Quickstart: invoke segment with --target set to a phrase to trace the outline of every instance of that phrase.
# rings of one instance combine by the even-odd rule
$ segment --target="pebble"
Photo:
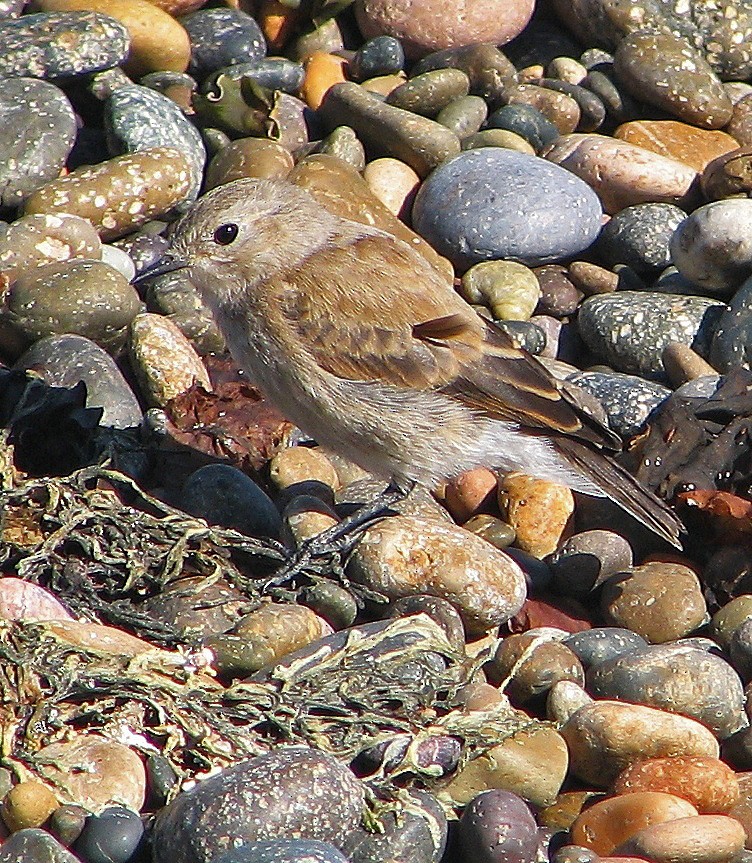
[[[327,487],[332,492],[340,487],[339,479],[335,469],[325,452],[317,448],[297,446],[281,449],[269,462],[269,479],[275,488],[281,491],[296,487],[303,483],[314,482]]]
[[[690,206],[697,201],[698,172],[689,166],[630,143],[596,134],[576,133],[559,137],[542,150],[541,156],[579,176],[597,192],[604,210],[610,214],[615,214],[626,207],[643,203],[669,203],[683,208]]]
[[[491,508],[496,499],[497,478],[493,471],[487,468],[476,468],[462,473],[448,481],[444,493],[444,504],[457,522],[463,524],[472,517]]]
[[[453,68],[443,68],[422,73],[411,78],[401,86],[391,91],[386,98],[386,103],[427,117],[434,118],[451,103],[468,95],[470,83],[468,77],[463,71]]]
[[[574,508],[574,502],[571,490],[564,486],[523,474],[508,474],[499,480],[499,502],[502,515],[515,531],[517,547],[541,559],[554,552],[571,531]]]
[[[482,97],[475,95],[467,95],[453,100],[436,115],[436,121],[445,126],[455,133],[460,139],[464,139],[480,130],[488,115],[488,107],[486,102]]]
[[[189,71],[199,79],[213,71],[236,63],[249,62],[262,58],[266,53],[266,45],[264,37],[259,26],[252,16],[237,8],[210,8],[196,11],[181,17],[180,22],[190,37],[191,53]]]
[[[496,129],[514,133],[523,139],[533,148],[534,152],[538,154],[559,137],[559,128],[533,105],[522,103],[504,105],[492,113],[488,118],[486,125],[486,130]]]
[[[591,667],[587,675],[587,690],[596,698],[617,699],[662,709],[694,718],[712,730],[721,739],[726,738],[746,724],[743,686],[738,674],[725,659],[692,647],[676,644],[665,644],[642,647]]]
[[[270,498],[251,478],[237,468],[227,464],[216,463],[203,466],[189,475],[183,487],[179,505],[187,512],[205,519],[208,523],[231,528],[251,536],[278,536],[280,527],[280,516]]]
[[[540,297],[540,285],[535,275],[527,266],[511,261],[485,261],[474,265],[463,274],[460,290],[463,296],[470,303],[487,305],[495,320],[510,321],[527,321],[537,307]]]
[[[124,25],[109,15],[86,11],[40,13],[0,21],[0,77],[61,78],[88,74],[115,67],[126,58],[129,48],[128,32]]]
[[[173,148],[157,147],[129,155],[119,156],[97,165],[79,168],[67,175],[47,182],[30,195],[24,202],[24,214],[40,214],[61,216],[70,213],[89,220],[98,231],[102,240],[111,240],[128,233],[186,200],[191,190],[191,164],[181,152]]]
[[[476,796],[465,809],[459,823],[459,845],[464,857],[477,863],[531,863],[535,860],[538,843],[537,826],[531,811],[522,799],[511,792],[500,790],[490,790]]]
[[[311,109],[318,110],[328,90],[336,83],[340,83],[346,81],[346,60],[334,54],[318,51],[310,54],[304,61],[305,77],[300,89],[301,97]]]
[[[508,620],[522,607],[526,594],[524,576],[516,563],[484,540],[456,526],[405,516],[395,516],[368,528],[350,559],[348,570],[349,576],[394,600],[414,593],[425,593],[447,599],[456,607],[469,634],[479,634]]]
[[[671,390],[659,384],[634,375],[587,371],[574,373],[567,379],[596,397],[605,410],[609,427],[624,438],[631,438],[643,428],[651,413],[667,398],[671,395]]]
[[[374,195],[396,216],[409,222],[415,195],[420,185],[420,179],[413,169],[400,160],[391,158],[382,158],[373,160],[367,163],[363,171],[363,177]]]
[[[37,828],[45,824],[52,813],[59,805],[55,794],[45,785],[36,781],[23,781],[16,785],[5,795],[0,808],[0,814],[5,824],[12,833],[27,828]]]
[[[701,187],[704,197],[709,201],[740,196],[748,196],[752,188],[752,148],[747,146],[733,149],[723,155],[718,157],[707,164],[701,176]]]
[[[610,855],[619,846],[643,828],[655,824],[698,815],[697,811],[691,803],[674,794],[648,790],[639,790],[598,801],[581,813],[571,826],[570,837],[574,844],[592,849],[601,855]]]
[[[141,313],[130,322],[128,345],[131,366],[140,384],[140,391],[150,406],[165,407],[170,400],[185,392],[195,385],[199,385],[209,392],[213,389],[206,367],[190,342],[174,322],[162,315],[151,313]]]
[[[752,274],[752,245],[748,238],[749,227],[752,222],[752,200],[745,198],[736,198],[728,200],[715,201],[697,209],[678,225],[671,240],[670,248],[673,261],[680,273],[706,292],[716,295],[729,296]]]
[[[86,809],[75,804],[66,804],[57,807],[50,817],[48,828],[58,841],[67,847],[71,847],[82,831],[89,815]]]
[[[23,369],[32,369],[51,385],[69,388],[84,380],[86,386],[86,406],[103,408],[100,425],[123,429],[139,426],[144,415],[136,396],[112,357],[94,341],[78,335],[64,334],[41,338],[19,357],[13,367]]]
[[[519,34],[528,22],[533,12],[534,4],[529,0],[505,0],[502,8],[488,0],[480,0],[464,5],[462,15],[454,15],[438,0],[426,0],[417,7],[408,0],[355,0],[355,15],[360,31],[366,39],[386,35],[399,39],[408,58],[415,59],[431,52],[463,46],[478,42],[503,45]]]
[[[291,839],[281,838],[272,840],[258,840],[245,843],[239,847],[232,849],[212,858],[212,863],[350,863],[332,843],[309,839]]]
[[[331,87],[321,105],[319,113],[324,121],[332,128],[343,123],[352,127],[367,147],[372,147],[381,154],[399,159],[414,169],[419,176],[423,177],[447,159],[459,153],[460,145],[457,136],[439,123],[385,103],[362,87],[352,82],[342,82]]]
[[[710,730],[695,720],[649,707],[616,701],[598,700],[585,705],[575,712],[563,726],[561,732],[569,747],[571,770],[579,778],[600,788],[608,787],[629,764],[647,758],[681,755],[718,757],[719,749],[718,742]]]
[[[548,560],[556,590],[565,595],[581,598],[586,596],[614,573],[627,569],[632,566],[632,550],[627,541],[617,533],[604,530],[590,530],[577,533],[565,540]]]
[[[614,131],[614,137],[628,142],[688,165],[701,173],[710,162],[727,153],[738,148],[738,142],[729,134],[723,131],[702,129],[687,123],[671,120],[635,120],[623,124]]]
[[[588,630],[574,633],[566,638],[564,642],[577,656],[585,667],[596,666],[623,655],[631,653],[647,645],[645,639],[631,630],[619,627],[595,627]]]
[[[614,850],[616,856],[632,856],[660,863],[726,863],[737,858],[744,848],[745,832],[741,824],[734,819],[723,815],[699,815],[689,818],[681,818],[644,828]]]
[[[578,315],[579,332],[590,349],[618,371],[660,382],[667,380],[662,358],[664,348],[675,342],[690,346],[702,356],[707,356],[713,331],[725,306],[719,302],[701,297],[664,294],[652,292],[620,291],[591,297],[583,302]]]
[[[568,134],[573,132],[579,127],[581,118],[581,110],[576,100],[569,95],[553,89],[530,84],[521,83],[505,88],[503,97],[508,107],[521,105],[533,107],[561,134]]]
[[[689,347],[678,343],[672,343],[665,348],[662,355],[663,363],[672,386],[681,387],[686,384],[710,376],[717,377],[716,371],[713,367]],[[718,327],[713,341],[718,338]]]
[[[359,172],[364,172],[366,164],[366,154],[363,146],[353,129],[348,126],[338,126],[315,146],[315,152],[331,155],[350,165]]]
[[[746,593],[735,597],[716,612],[710,620],[710,633],[723,649],[728,649],[734,632],[747,618],[752,617],[752,595]]]
[[[0,202],[4,208],[17,208],[26,196],[44,183],[57,177],[64,166],[73,146],[76,135],[76,117],[72,106],[64,92],[52,83],[24,77],[14,77],[0,81],[0,113],[7,119],[0,130],[0,146],[4,155],[0,168]]]
[[[752,324],[752,278],[746,280],[736,292],[722,313],[714,335],[709,358],[713,368],[721,372],[728,372],[737,367],[749,368],[751,361],[749,335]]]
[[[277,142],[253,137],[231,141],[214,155],[207,168],[205,185],[208,190],[241,178],[285,178],[293,167],[294,161],[289,151]]]
[[[383,35],[367,39],[354,54],[349,63],[348,70],[350,78],[358,83],[373,77],[398,73],[403,69],[405,62],[404,52],[401,41],[393,36]]]
[[[62,603],[58,601],[52,593],[32,582],[9,576],[2,576],[0,580],[0,617],[5,620],[51,620],[64,619],[73,620],[72,616]],[[13,536],[13,531],[10,524],[6,524],[3,535],[6,539]]]
[[[516,704],[523,704],[547,693],[558,681],[567,680],[582,686],[585,680],[583,669],[576,655],[564,644],[554,640],[545,640],[545,635],[538,636],[531,631],[521,634],[512,634],[503,639],[488,666],[490,672]]]
[[[614,575],[605,582],[601,596],[601,610],[608,624],[632,630],[653,644],[663,644],[688,635],[708,620],[707,608],[698,577],[690,567],[677,563],[653,561]]]
[[[226,850],[230,842],[238,843],[279,838],[317,839],[342,848],[350,833],[359,825],[364,804],[364,788],[351,772],[331,755],[303,747],[291,746],[261,755],[228,768],[179,796],[160,813],[154,828],[153,849],[155,863],[203,863]]]
[[[614,70],[619,80],[634,97],[671,114],[688,123],[707,129],[721,129],[731,120],[733,106],[720,81],[700,52],[682,38],[671,33],[645,30],[630,33],[620,42],[614,55]]]
[[[143,838],[144,827],[138,813],[121,806],[107,808],[98,814],[89,816],[80,835],[76,841],[73,850],[87,863],[130,863]]]
[[[436,169],[423,184],[416,197],[413,209],[413,225],[435,248],[462,269],[489,258],[509,258],[530,266],[544,264],[575,254],[590,245],[600,228],[600,208],[597,198],[586,185],[570,174],[535,157],[499,148],[484,148],[465,152]],[[529,230],[532,223],[537,227],[533,236]]]
[[[671,758],[655,758],[636,762],[627,767],[614,781],[614,792],[619,795],[642,791],[658,791],[676,795],[690,802],[700,814],[726,814],[736,805],[740,798],[739,782],[734,771],[720,760],[707,757],[676,756]]]
[[[125,341],[128,326],[141,309],[142,304],[134,287],[118,272],[102,262],[86,260],[74,260],[30,269],[14,282],[7,297],[5,318],[6,326],[11,328],[29,343],[50,335],[74,334],[86,337],[108,350],[117,350]]]
[[[613,267],[617,264],[626,264],[638,273],[649,275],[670,265],[672,260],[669,244],[673,234],[679,225],[686,217],[686,213],[675,205],[662,203],[650,203],[627,207],[612,217],[602,230],[595,246],[599,259],[608,267]]]
[[[470,135],[460,141],[462,150],[470,150],[488,147],[499,147],[512,150],[532,156],[536,155],[535,150],[527,140],[514,132],[498,128],[487,128]]]
[[[50,834],[45,830],[37,828],[30,828],[19,831],[3,842],[0,852],[0,863],[57,863],[80,863],[79,858],[71,853]]]

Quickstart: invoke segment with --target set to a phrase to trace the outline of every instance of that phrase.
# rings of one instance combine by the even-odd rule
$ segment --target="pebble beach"
[[[0,0],[0,863],[750,863],[752,837],[752,4],[741,0],[171,0]],[[671,547],[613,504],[528,475],[477,468],[410,495],[363,531],[353,549],[315,561],[281,584],[273,575],[293,551],[375,497],[386,483],[307,437],[271,406],[227,353],[222,334],[184,270],[140,279],[169,248],[170,226],[209,190],[242,178],[285,178],[338,216],[378,228],[417,250],[480,315],[493,321],[565,386],[581,387],[588,407],[624,441],[617,460],[674,507],[686,526],[681,549]]]

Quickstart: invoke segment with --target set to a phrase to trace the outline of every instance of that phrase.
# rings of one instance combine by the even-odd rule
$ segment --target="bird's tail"
[[[611,458],[591,446],[572,438],[561,436],[551,436],[555,448],[566,460],[616,504],[676,548],[682,549],[680,535],[685,532],[684,526],[673,510],[663,501],[647,489],[631,474]]]

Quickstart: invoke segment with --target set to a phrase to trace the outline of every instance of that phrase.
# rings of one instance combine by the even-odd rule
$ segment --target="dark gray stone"
[[[710,364],[720,372],[727,372],[736,366],[752,367],[752,277],[749,277],[736,292],[721,316],[714,335],[710,350]]]
[[[212,859],[212,863],[350,863],[337,848],[327,842],[307,839],[277,839],[250,842]]]
[[[591,530],[578,533],[568,538],[556,552],[548,558],[556,592],[582,599],[612,574],[630,568],[633,563],[632,549],[627,540],[619,534],[604,530]]]
[[[334,757],[319,751],[297,746],[278,749],[231,767],[201,782],[191,790],[183,793],[158,814],[153,835],[153,863],[205,863],[240,843],[297,836],[303,839],[317,839],[341,848],[360,823],[364,804],[364,788],[356,777]]]
[[[205,92],[220,75],[233,80],[239,80],[243,78],[251,78],[257,84],[262,87],[295,95],[299,90],[305,77],[305,73],[302,65],[286,58],[278,57],[262,57],[254,61],[237,63],[221,68],[207,79],[201,91]]]
[[[70,852],[54,838],[51,834],[44,830],[36,828],[31,828],[17,831],[4,841],[0,849],[0,863],[80,863],[79,859]]]
[[[391,36],[384,35],[367,40],[355,53],[349,64],[349,74],[352,80],[360,82],[372,77],[396,73],[403,68],[405,61],[404,51],[399,40]]]
[[[121,806],[113,806],[107,808],[97,815],[92,815],[88,818],[81,834],[75,843],[74,850],[86,863],[128,863],[133,857],[143,837],[144,829],[139,814]]]
[[[126,58],[129,48],[128,31],[120,22],[110,16],[88,11],[75,11],[32,14],[0,21],[0,77],[18,77],[53,78],[77,76],[115,67]]]
[[[559,136],[559,129],[538,110],[532,106],[524,104],[509,104],[493,112],[488,118],[485,127],[491,129],[496,128],[513,132],[521,137],[529,143],[537,153]]]
[[[585,667],[594,666],[641,648],[647,646],[647,642],[638,634],[626,629],[618,627],[595,627],[595,628],[575,633],[567,637],[564,642],[577,656]]]
[[[242,63],[258,60],[266,54],[266,43],[260,28],[253,17],[238,9],[213,8],[201,10],[182,16],[179,20],[189,34],[191,45],[191,59],[189,67],[190,72],[200,78],[211,72],[236,63]]]
[[[3,119],[0,130],[0,203],[3,207],[17,208],[26,196],[46,182],[59,176],[76,138],[76,118],[69,100],[59,88],[50,83],[31,78],[14,78],[0,81],[0,115]]]
[[[604,227],[595,245],[595,249],[606,267],[612,268],[615,264],[626,264],[638,273],[650,274],[659,268],[663,269],[671,263],[670,243],[671,237],[678,226],[686,217],[686,213],[678,207],[665,203],[647,203],[627,207],[614,215]]]
[[[413,209],[413,226],[441,253],[463,270],[480,261],[503,258],[531,265],[553,262],[579,253],[591,244],[600,229],[601,209],[599,199],[593,190],[572,173],[536,157],[500,148],[484,148],[464,152],[437,168],[422,185],[416,197]]]
[[[666,376],[661,355],[665,347],[674,342],[686,344],[706,359],[715,328],[725,307],[720,302],[700,297],[674,295],[652,292],[619,291],[590,297],[583,302],[579,310],[578,323],[581,336],[590,349],[618,371],[637,374],[651,380],[666,381]]]

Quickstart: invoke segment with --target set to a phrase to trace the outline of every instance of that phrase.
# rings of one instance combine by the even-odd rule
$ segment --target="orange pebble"
[[[268,46],[271,51],[280,51],[296,31],[301,15],[300,8],[294,8],[286,5],[276,0],[262,0],[257,15],[257,20],[267,41]]]
[[[320,107],[326,93],[334,84],[347,81],[345,71],[347,64],[343,58],[323,52],[313,52],[305,62],[305,78],[301,90],[301,96],[311,109],[316,110]]]

